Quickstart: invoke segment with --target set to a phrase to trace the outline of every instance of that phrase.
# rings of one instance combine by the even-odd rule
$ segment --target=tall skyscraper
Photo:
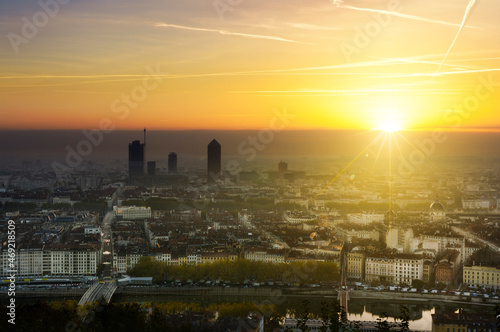
[[[129,177],[133,177],[140,176],[144,175],[145,172],[144,167],[144,144],[140,143],[140,141],[136,140],[129,144]]]
[[[215,182],[219,177],[221,173],[221,145],[214,139],[208,144],[207,151],[207,170],[208,182]]]
[[[146,147],[146,128],[144,128],[143,135],[144,135],[143,144],[143,157],[144,163],[145,165],[147,160]],[[148,169],[145,169],[145,173],[147,170]],[[146,166],[147,165],[143,166],[146,167]]]
[[[282,180],[283,178],[284,180],[284,173],[288,171],[288,164],[286,162],[282,161],[280,161],[280,163],[278,165],[278,179]]]
[[[177,173],[177,154],[174,152],[170,152],[168,156],[168,173]]]

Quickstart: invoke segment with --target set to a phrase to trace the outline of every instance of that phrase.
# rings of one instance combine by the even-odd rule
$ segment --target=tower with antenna
[[[144,160],[144,164],[145,166],[147,162],[146,151],[146,128],[144,128],[143,134],[144,136],[143,145],[144,157],[143,155]],[[147,174],[147,169],[144,165],[144,174]]]

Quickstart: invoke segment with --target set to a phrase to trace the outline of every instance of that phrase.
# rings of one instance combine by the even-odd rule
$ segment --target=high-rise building
[[[221,145],[214,139],[208,144],[207,151],[207,170],[208,182],[215,182],[219,177],[221,173]]]
[[[145,145],[136,140],[129,144],[129,177],[133,177],[140,176],[144,175],[145,172],[144,167],[144,163]]]
[[[156,162],[154,161],[148,161],[147,164],[147,174],[151,176],[157,175],[156,174]]]
[[[283,178],[284,180],[284,175],[288,170],[288,164],[286,162],[282,161],[280,161],[280,163],[278,165],[278,179],[282,180]]]
[[[168,173],[177,173],[177,154],[174,152],[170,152],[168,156]]]

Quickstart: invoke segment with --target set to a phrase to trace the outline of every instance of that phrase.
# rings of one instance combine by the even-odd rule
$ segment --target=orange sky
[[[276,111],[286,109],[292,116],[284,129],[378,129],[390,120],[405,129],[418,130],[437,128],[462,131],[493,130],[500,127],[499,106],[500,75],[499,60],[500,27],[496,23],[500,2],[477,1],[469,12],[462,30],[458,34],[469,0],[407,2],[394,0],[298,1],[244,1],[219,13],[211,1],[168,2],[153,0],[145,3],[128,0],[70,2],[53,7],[50,18],[36,2],[24,0],[13,3],[0,2],[0,32],[5,38],[0,39],[0,99],[1,129],[69,129],[98,128],[101,119],[109,118],[117,129],[258,129],[269,127]],[[33,36],[26,35],[26,21],[33,22],[33,18],[43,19],[44,14],[47,18]]]

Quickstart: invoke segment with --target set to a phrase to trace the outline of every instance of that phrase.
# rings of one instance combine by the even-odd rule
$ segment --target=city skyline
[[[206,155],[206,144],[215,136],[225,147],[224,157],[246,159],[254,155],[254,149],[257,153],[253,162],[271,158],[277,162],[282,158],[293,159],[298,158],[329,159],[344,156],[355,156],[380,134],[374,131],[284,131],[275,134],[272,141],[259,151],[248,140],[252,137],[258,137],[259,131],[148,131],[148,160],[167,160],[169,152],[174,151],[184,159],[204,159]],[[72,130],[63,131],[0,131],[0,161],[27,160],[39,160],[50,161],[64,159],[69,150],[75,151],[80,141],[88,140],[82,131]],[[462,156],[493,157],[500,154],[500,147],[497,143],[497,133],[456,133],[446,132],[443,142],[435,144],[431,159],[450,156]],[[102,160],[109,161],[118,160],[126,161],[128,152],[124,144],[139,139],[142,135],[141,130],[117,131],[105,135],[98,145],[93,145],[91,154],[83,159],[88,160]],[[400,142],[401,154],[395,153],[398,158],[407,156],[423,142],[433,137],[433,132],[407,132],[396,135]],[[374,154],[378,153],[378,146],[372,145],[368,152]],[[262,143],[252,143],[260,147]]]
[[[0,309],[4,317],[0,330],[15,324],[23,331],[33,329],[112,331],[184,330],[200,331],[360,331],[475,332],[477,328],[496,332],[500,309],[500,49],[499,1],[471,0],[275,0],[149,1],[117,0],[0,0],[0,233]]]

